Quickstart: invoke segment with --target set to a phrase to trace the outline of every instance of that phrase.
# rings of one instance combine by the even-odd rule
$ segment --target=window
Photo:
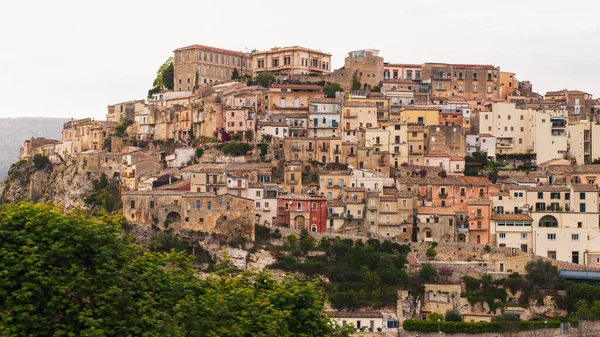
[[[477,93],[477,85],[474,85],[473,88],[473,93]]]
[[[543,192],[538,192],[537,195],[538,200],[539,199],[543,199]]]
[[[501,239],[505,239],[506,237],[506,233],[499,233],[499,238]]]
[[[520,236],[521,239],[527,239],[528,237],[528,233],[521,233]]]
[[[586,199],[585,196],[585,192],[580,192],[580,198],[581,200],[585,200]]]
[[[551,193],[550,194],[550,198],[553,199],[560,199],[560,193],[558,192],[553,192]]]
[[[572,241],[579,241],[579,234],[572,234],[571,237],[572,237]]]
[[[200,200],[196,200],[195,204],[196,208],[196,209],[200,209],[201,207],[201,202]]]
[[[432,232],[430,231],[426,231],[426,238],[431,238],[432,236]]]
[[[256,191],[256,197],[259,197],[260,199],[261,195],[261,191]]]
[[[212,209],[212,203],[213,202],[209,201],[207,203],[207,209],[210,210]]]
[[[547,236],[547,240],[552,240],[550,241],[556,240],[556,234],[552,234],[548,233]]]
[[[586,212],[586,204],[584,203],[580,203],[579,211],[583,213]]]
[[[232,203],[228,202],[226,204],[226,210],[231,210],[231,204]]]
[[[135,207],[135,201],[133,200],[131,200],[130,204],[130,208],[134,209]]]
[[[578,228],[582,228],[582,222],[577,222],[577,226]]]
[[[312,210],[317,210],[317,203],[313,202],[312,205]]]

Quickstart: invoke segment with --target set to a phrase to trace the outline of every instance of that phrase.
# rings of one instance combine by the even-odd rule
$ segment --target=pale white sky
[[[334,67],[338,69],[349,51],[366,48],[379,49],[386,62],[407,63],[438,62],[471,63],[490,63],[517,74],[519,80],[529,79],[539,93],[565,88],[582,90],[600,96],[600,29],[599,24],[600,2],[579,0],[563,1],[550,0],[460,1],[435,0],[411,1],[321,1],[306,0],[298,2],[221,0],[217,1],[107,1],[25,0],[21,1],[3,1],[0,12],[0,117],[40,116],[81,118],[86,117],[104,118],[107,104],[145,97],[158,68],[172,53],[175,48],[196,43],[236,50],[266,49],[276,46],[299,45],[332,53]]]

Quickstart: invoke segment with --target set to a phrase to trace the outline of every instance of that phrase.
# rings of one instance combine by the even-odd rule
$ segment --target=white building
[[[248,189],[248,198],[253,200],[255,204],[254,212],[256,223],[266,226],[275,226],[277,223],[277,207],[279,186],[275,184],[258,184],[250,183]]]
[[[341,116],[341,103],[334,99],[321,99],[310,101],[309,106],[308,129],[308,137],[339,137],[341,134],[340,124]]]

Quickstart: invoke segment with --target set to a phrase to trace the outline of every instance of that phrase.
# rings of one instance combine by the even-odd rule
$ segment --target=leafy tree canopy
[[[236,276],[223,274],[200,279],[192,268],[187,254],[183,252],[155,253],[145,251],[122,234],[123,217],[104,215],[92,216],[80,210],[65,214],[57,208],[42,204],[23,203],[0,206],[0,330],[0,335],[5,336],[342,336],[342,331],[333,326],[323,310],[325,297],[316,281],[290,277],[277,281],[267,273],[244,272]]]

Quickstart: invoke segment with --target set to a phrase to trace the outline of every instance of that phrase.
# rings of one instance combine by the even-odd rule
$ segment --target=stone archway
[[[175,212],[172,212],[168,213],[165,223],[165,229],[170,228],[168,227],[172,224],[177,224],[181,223],[181,216],[179,213]]]
[[[466,242],[466,238],[465,234],[458,234],[457,239],[458,242]]]
[[[554,216],[550,215],[544,215],[539,221],[539,227],[558,227],[558,222],[556,218]]]
[[[301,215],[299,215],[294,218],[294,228],[297,229],[301,229],[299,230],[305,229],[305,217]]]

